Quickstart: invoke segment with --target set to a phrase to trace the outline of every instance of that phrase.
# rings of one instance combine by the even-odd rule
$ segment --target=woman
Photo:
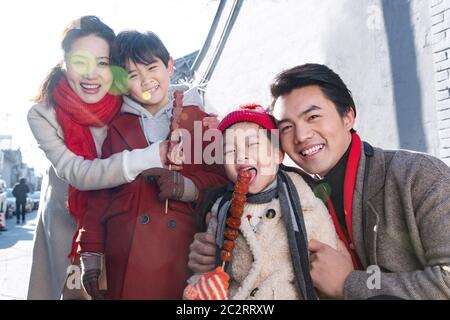
[[[114,154],[109,159],[95,159],[101,156],[101,147],[107,131],[107,125],[120,110],[121,97],[110,92],[118,93],[118,85],[109,65],[110,47],[115,37],[114,31],[95,16],[85,16],[72,22],[63,33],[62,47],[65,60],[53,69],[44,82],[36,99],[37,104],[32,107],[28,115],[29,125],[40,147],[52,164],[42,186],[42,191],[45,195],[39,209],[39,218],[35,236],[28,299],[61,299],[79,299],[87,296],[80,289],[78,278],[66,287],[67,271],[76,253],[72,244],[77,231],[77,224],[83,215],[86,202],[84,190],[91,190],[109,188],[133,181],[142,171],[154,167],[161,167],[167,151],[167,143],[155,143],[146,148]]]

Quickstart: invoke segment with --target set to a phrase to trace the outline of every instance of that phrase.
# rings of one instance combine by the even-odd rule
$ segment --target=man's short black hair
[[[325,65],[315,64],[304,64],[284,71],[278,74],[271,86],[271,92],[273,99],[273,101],[270,109],[273,109],[277,99],[281,96],[290,94],[292,90],[311,85],[315,85],[319,86],[324,95],[336,105],[338,113],[343,116],[348,112],[349,108],[352,108],[356,117],[356,107],[350,91],[340,77],[333,71]]]
[[[142,33],[137,31],[125,31],[118,34],[114,42],[111,50],[112,52],[112,63],[126,69],[129,61],[130,60],[136,63],[147,65],[155,62],[158,57],[164,64],[167,68],[170,57],[168,50],[160,39],[155,33],[151,32]]]

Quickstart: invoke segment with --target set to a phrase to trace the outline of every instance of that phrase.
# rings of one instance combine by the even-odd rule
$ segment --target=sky
[[[38,173],[44,174],[49,165],[43,153],[37,146],[26,121],[27,112],[34,103],[30,100],[37,92],[48,71],[62,59],[62,52],[60,48],[61,34],[65,26],[72,20],[84,15],[97,15],[117,33],[128,28],[143,31],[151,30],[159,35],[173,57],[177,58],[197,50],[201,49],[210,27],[219,4],[218,0],[60,0],[14,0],[16,1],[0,1],[0,38],[2,42],[0,56],[2,74],[0,78],[0,92],[2,99],[0,103],[0,135],[13,135],[10,143],[3,142],[2,148],[21,149],[24,162]]]

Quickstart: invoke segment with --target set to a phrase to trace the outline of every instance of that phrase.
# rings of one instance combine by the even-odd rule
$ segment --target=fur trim
[[[337,234],[331,217],[326,207],[320,199],[316,197],[310,187],[306,183],[302,177],[296,173],[292,172],[287,172],[297,189],[299,195],[304,217],[308,240],[314,239],[326,244],[335,249],[337,248]]]

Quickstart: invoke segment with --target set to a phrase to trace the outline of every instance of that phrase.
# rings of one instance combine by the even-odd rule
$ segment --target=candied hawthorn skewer
[[[227,226],[224,231],[224,235],[225,239],[221,252],[222,268],[224,268],[225,263],[230,261],[232,252],[235,247],[235,243],[234,243],[238,236],[238,230],[240,226],[242,217],[244,210],[244,206],[246,202],[246,195],[248,192],[249,184],[251,177],[251,173],[246,170],[239,170],[238,177],[234,187],[234,191],[233,191],[230,209],[230,216],[226,220],[226,224]]]
[[[172,133],[179,128],[179,118],[182,112],[183,97],[184,93],[178,90],[174,92],[174,96],[172,114],[169,137],[169,146],[167,156],[169,164],[169,170],[171,170],[172,164],[181,165],[183,161],[179,156],[174,158],[170,156],[174,153],[174,149],[177,147],[181,149],[182,138],[181,133],[178,138],[179,139],[173,140]],[[170,200],[166,199],[165,206],[165,214],[167,214],[169,201]],[[176,154],[180,154],[177,151]]]
[[[190,284],[184,289],[183,298],[189,300],[224,300],[228,299],[229,278],[228,274],[224,271],[224,264],[231,260],[231,255],[235,247],[235,241],[239,234],[239,230],[246,200],[246,196],[251,175],[248,171],[240,170],[238,177],[232,196],[230,214],[226,221],[227,226],[224,231],[224,241],[221,252],[221,259],[223,262],[222,266],[217,267],[214,271],[209,272],[201,276],[195,284]]]

